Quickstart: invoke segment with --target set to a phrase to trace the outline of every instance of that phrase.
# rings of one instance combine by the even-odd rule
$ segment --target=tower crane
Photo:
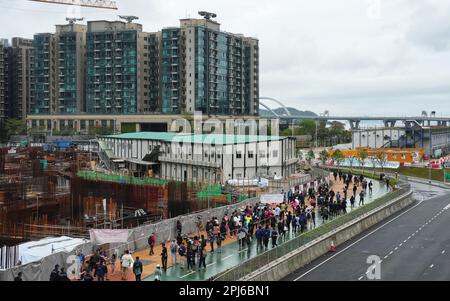
[[[53,4],[71,5],[95,8],[110,9],[117,10],[118,8],[116,2],[117,1],[103,0],[29,0],[29,1],[46,3]]]

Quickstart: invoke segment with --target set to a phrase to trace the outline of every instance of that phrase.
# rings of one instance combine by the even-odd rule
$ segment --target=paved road
[[[164,272],[161,278],[164,281],[203,281],[208,279],[233,267],[238,265],[242,262],[261,254],[264,250],[257,250],[256,242],[252,242],[248,249],[240,250],[237,241],[223,247],[223,253],[209,253],[206,260],[207,269],[193,270],[195,271],[189,273],[178,266],[174,268],[169,268],[165,274]],[[366,205],[374,200],[383,196],[388,192],[384,184],[380,185],[379,181],[373,181],[374,184],[372,196],[366,195]],[[143,280],[148,281],[154,281],[154,273]],[[317,217],[317,226],[320,226],[323,222],[320,217]],[[286,241],[295,237],[294,233],[289,233]],[[356,205],[356,209],[358,206],[358,202],[359,198],[357,198]],[[348,204],[348,213],[350,210],[350,204]],[[169,254],[169,263],[171,259]]]
[[[381,281],[405,281],[450,280],[450,191],[424,184],[413,183],[414,195],[417,201],[385,222],[373,227],[345,244],[338,247],[337,253],[327,254],[282,280],[289,281],[317,281],[324,280],[363,281],[368,279],[375,271],[367,262],[368,256],[375,255],[380,258]]]

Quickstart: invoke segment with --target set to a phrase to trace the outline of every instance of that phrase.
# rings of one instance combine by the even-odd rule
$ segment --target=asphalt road
[[[285,278],[284,281],[368,281],[379,275],[375,280],[388,281],[415,281],[450,280],[450,191],[424,184],[412,183],[416,202],[389,219],[375,226],[337,248],[336,252],[327,254]],[[368,258],[373,255],[377,256],[379,260],[375,258],[368,262]]]

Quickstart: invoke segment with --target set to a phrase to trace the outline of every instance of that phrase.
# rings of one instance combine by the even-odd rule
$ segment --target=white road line
[[[403,243],[399,244],[399,247],[402,247],[403,245]]]
[[[443,211],[450,209],[450,204],[448,205],[442,209],[445,210]]]
[[[180,277],[178,278],[183,278],[195,273],[195,271],[192,272],[187,274]]]
[[[358,278],[359,281],[363,279],[364,276],[360,276],[362,277]]]
[[[398,249],[398,247],[397,247],[393,250],[397,251]]]
[[[445,254],[446,251],[444,250],[443,249],[442,254]]]
[[[387,255],[383,258],[386,259],[390,256]]]
[[[433,264],[430,266],[431,270],[434,266],[434,264]]]
[[[329,261],[343,252],[344,252],[361,241],[370,236],[376,232],[409,212],[417,207],[423,203],[425,201],[420,201],[420,202],[404,212],[379,227],[366,235],[335,254],[309,270],[294,280],[295,281],[297,281],[305,276],[311,272],[324,264]]]
[[[234,256],[235,255],[230,255],[226,257],[221,260],[226,260]]]

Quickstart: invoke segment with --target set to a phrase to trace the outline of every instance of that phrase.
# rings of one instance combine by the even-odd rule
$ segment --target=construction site
[[[0,245],[9,245],[50,236],[68,235],[72,237],[89,238],[89,229],[95,228],[106,229],[130,228],[211,208],[232,204],[264,191],[258,188],[228,188],[220,186],[206,186],[198,183],[180,182],[147,177],[139,178],[99,169],[97,154],[82,150],[69,143],[56,143],[50,146],[4,148],[0,150]]]

